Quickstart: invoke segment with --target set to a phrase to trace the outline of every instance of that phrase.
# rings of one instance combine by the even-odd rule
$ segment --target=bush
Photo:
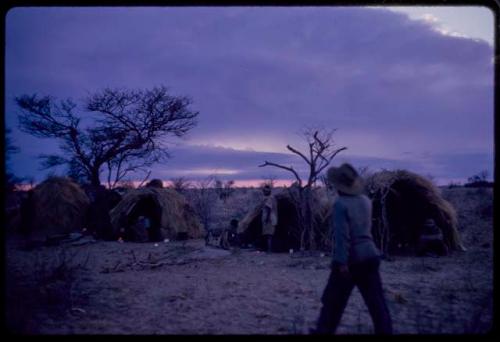
[[[6,327],[11,333],[34,334],[38,333],[37,317],[41,312],[53,316],[64,316],[72,307],[76,299],[73,295],[73,290],[79,271],[85,268],[88,261],[88,257],[82,262],[76,262],[76,254],[70,255],[63,248],[55,256],[43,258],[38,254],[32,263],[33,269],[16,270],[11,267],[6,270],[6,304],[5,308],[6,318]]]

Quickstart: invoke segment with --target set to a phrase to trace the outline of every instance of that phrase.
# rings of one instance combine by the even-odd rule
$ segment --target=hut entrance
[[[277,196],[278,210],[278,221],[272,243],[272,252],[283,252],[287,251],[291,248],[298,249],[300,246],[300,237],[297,214],[295,207],[289,198],[282,196]],[[240,238],[243,244],[252,244],[258,249],[264,250],[268,247],[262,235],[261,209],[259,209],[257,213],[253,218]]]
[[[441,246],[447,250],[464,250],[457,228],[457,222],[456,213],[452,205],[442,197],[438,188],[425,178],[416,174],[403,170],[383,171],[375,174],[367,179],[367,188],[373,200],[373,220],[372,231],[374,239],[379,247],[384,253],[395,254],[415,254],[418,246],[427,245],[430,240],[432,245]],[[435,226],[432,230],[429,224]]]
[[[163,238],[160,227],[161,217],[161,213],[162,211],[160,205],[151,197],[145,197],[138,201],[133,208],[127,218],[126,231],[125,238],[130,241],[143,242],[152,242],[161,241]]]
[[[393,252],[397,250],[403,253],[409,251],[416,245],[419,238],[420,227],[422,226],[426,218],[431,217],[429,207],[424,193],[409,180],[402,179],[394,182],[387,196],[386,203],[388,215],[387,219],[389,224],[391,233],[390,240],[389,251]]]

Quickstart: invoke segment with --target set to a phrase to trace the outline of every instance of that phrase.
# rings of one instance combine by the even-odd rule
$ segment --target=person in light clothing
[[[343,164],[339,167],[331,167],[327,172],[328,183],[337,190],[338,194],[333,206],[332,230],[333,234],[333,255],[330,275],[321,300],[323,304],[319,316],[316,329],[312,330],[312,334],[334,334],[339,324],[342,315],[354,286],[357,286],[367,306],[373,322],[376,334],[392,334],[392,324],[390,314],[384,296],[379,271],[380,257],[381,253],[374,244],[371,232],[372,204],[369,198],[362,194],[363,182],[355,169],[349,164]]]
[[[275,197],[271,193],[271,189],[270,185],[266,184],[263,188],[264,200],[261,219],[262,221],[262,234],[265,240],[268,253],[272,252],[272,239],[275,232],[278,219],[277,206],[277,202]]]

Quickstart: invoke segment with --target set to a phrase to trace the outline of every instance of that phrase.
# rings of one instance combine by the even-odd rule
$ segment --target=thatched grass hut
[[[444,242],[449,250],[464,250],[457,228],[457,215],[452,205],[442,197],[439,189],[429,180],[417,174],[404,170],[388,171],[384,170],[368,177],[365,182],[366,190],[373,202],[373,225],[372,230],[374,238],[380,249],[387,253],[393,253],[398,251],[411,250],[416,246],[419,236],[419,232],[426,219],[433,219],[442,232]]]
[[[52,235],[67,234],[73,232],[81,231],[84,225],[86,212],[90,201],[84,191],[74,182],[68,178],[58,177],[51,177],[46,180],[35,187],[33,191],[31,207],[33,211],[30,226],[27,231],[32,237],[45,238]],[[28,212],[24,212],[25,216],[31,214]]]
[[[299,250],[301,246],[301,235],[302,231],[300,223],[299,210],[297,205],[298,189],[292,187],[283,190],[275,195],[278,205],[278,221],[272,243],[272,250],[275,252],[284,252],[290,249]],[[319,249],[330,250],[331,246],[331,235],[329,222],[331,214],[332,204],[332,200],[328,198],[324,189],[314,189],[313,196],[313,217],[315,229],[315,244]],[[262,229],[261,216],[264,203],[260,203],[247,213],[239,223],[237,230],[240,242],[244,244],[250,243],[260,249],[265,249],[266,245],[262,238]]]
[[[146,187],[132,190],[125,194],[121,201],[110,211],[111,224],[114,238],[122,237],[127,240],[136,241],[142,241],[136,237],[139,232],[136,223],[139,217],[148,217],[150,224],[146,237],[143,241],[159,241],[166,238],[171,239],[199,238],[203,236],[203,230],[192,209],[182,195],[171,189],[165,188]]]
[[[164,182],[160,179],[153,179],[147,183],[146,186],[147,187],[160,188],[164,188],[163,183]]]

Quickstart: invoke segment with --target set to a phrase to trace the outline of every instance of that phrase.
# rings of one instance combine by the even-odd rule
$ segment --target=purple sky
[[[79,100],[89,92],[105,87],[149,88],[161,84],[167,85],[174,94],[187,95],[193,99],[193,109],[200,111],[199,124],[186,139],[173,141],[171,159],[153,168],[152,177],[165,179],[182,175],[192,179],[202,177],[219,171],[221,178],[242,180],[266,177],[291,178],[289,173],[272,168],[257,168],[265,159],[303,168],[300,159],[286,152],[286,143],[301,148],[302,141],[298,133],[305,126],[336,128],[336,143],[349,147],[334,160],[335,165],[345,161],[374,170],[403,168],[434,177],[441,184],[466,178],[484,169],[493,174],[493,48],[486,41],[444,35],[433,28],[430,22],[411,20],[407,15],[381,8],[331,7],[270,8],[256,7],[168,8],[53,8],[15,8],[8,13],[6,24],[6,125],[13,130],[12,138],[22,152],[12,157],[11,169],[20,176],[34,176],[40,181],[47,173],[38,170],[37,154],[57,151],[57,142],[33,138],[18,131],[14,97],[24,93],[35,93]]]

